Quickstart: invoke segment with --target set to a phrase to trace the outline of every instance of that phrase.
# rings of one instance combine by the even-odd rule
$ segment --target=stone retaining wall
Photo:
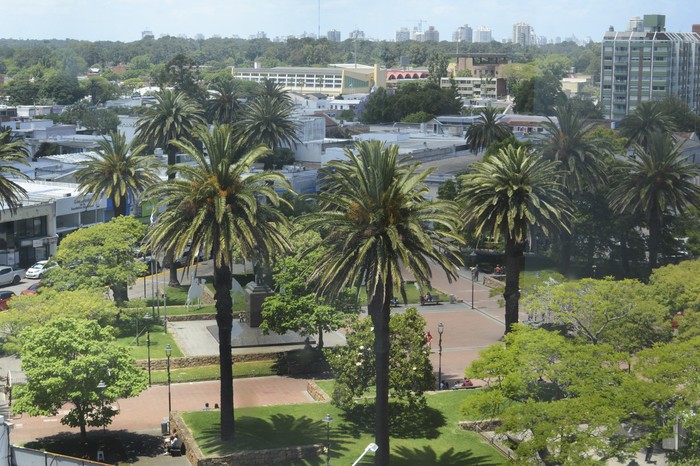
[[[496,278],[487,275],[484,278],[483,284],[488,287],[493,288],[497,288],[506,286],[504,282]]]
[[[213,313],[203,313],[199,314],[193,314],[175,315],[167,317],[168,322],[195,321],[202,320],[215,320],[217,314]]]
[[[314,400],[318,402],[326,402],[330,401],[329,396],[317,385],[315,381],[312,380],[307,383],[307,391]]]
[[[219,365],[219,355],[212,355],[210,356],[197,356],[173,358],[170,359],[171,369],[177,369],[201,366],[210,365]],[[260,361],[274,359],[278,355],[275,353],[262,353],[260,354],[237,354],[232,356],[234,363],[239,362]],[[151,370],[167,370],[167,358],[152,359],[151,360]],[[135,363],[140,367],[144,369],[148,368],[148,360],[140,360]]]
[[[479,432],[480,431],[494,431],[498,427],[502,426],[502,421],[498,419],[494,419],[490,420],[463,421],[462,421],[457,424],[461,429],[466,430]]]

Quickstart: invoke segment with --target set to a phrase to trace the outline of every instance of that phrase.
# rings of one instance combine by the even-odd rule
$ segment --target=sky
[[[422,0],[90,0],[34,0],[30,2],[20,0],[3,5],[0,15],[0,38],[29,39],[72,39],[96,41],[100,40],[129,42],[141,39],[141,31],[150,30],[157,37],[164,35],[194,37],[200,33],[206,38],[213,36],[247,38],[263,30],[269,38],[295,36],[320,31],[324,38],[328,30],[339,30],[344,41],[355,28],[364,31],[367,39],[394,40],[396,31],[403,27],[409,28],[434,26],[440,33],[440,39],[450,41],[453,33],[458,27],[467,24],[474,29],[482,25],[491,29],[494,41],[512,37],[512,24],[523,22],[530,24],[537,34],[549,38],[574,36],[583,40],[589,37],[598,43],[611,25],[617,30],[625,30],[629,19],[646,14],[665,14],[667,31],[690,31],[693,23],[700,23],[700,9],[696,0],[498,0],[494,1],[444,0],[429,2]]]

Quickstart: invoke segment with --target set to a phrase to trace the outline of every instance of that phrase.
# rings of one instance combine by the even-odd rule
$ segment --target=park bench
[[[453,390],[472,389],[477,388],[477,386],[470,382],[470,384],[466,384],[466,386],[463,381],[461,384],[457,384],[452,386],[451,389]]]
[[[436,294],[435,295],[431,295],[431,299],[430,300],[426,300],[422,295],[421,298],[421,302],[420,300],[421,305],[439,305],[441,301],[445,301],[444,300],[440,295]]]

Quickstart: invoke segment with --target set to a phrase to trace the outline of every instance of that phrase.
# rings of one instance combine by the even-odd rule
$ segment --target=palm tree
[[[566,193],[573,202],[584,192],[594,192],[601,186],[605,184],[606,178],[604,161],[608,154],[606,141],[590,136],[595,126],[585,121],[581,112],[571,102],[564,105],[555,107],[554,112],[557,122],[547,116],[548,121],[543,124],[546,134],[541,145],[542,153],[545,159],[559,161],[562,165],[562,183]],[[561,270],[564,275],[568,272],[573,244],[573,233],[564,229],[560,231],[561,253]]]
[[[289,189],[283,174],[269,171],[248,173],[252,165],[269,150],[263,147],[253,148],[240,157],[241,143],[234,139],[230,126],[217,124],[211,134],[206,126],[196,128],[193,135],[202,142],[202,150],[189,141],[174,142],[177,148],[191,157],[195,164],[178,164],[169,169],[178,174],[178,178],[153,186],[148,192],[148,196],[166,208],[158,217],[148,236],[149,243],[156,249],[167,249],[181,255],[189,244],[200,246],[206,257],[213,257],[216,318],[218,326],[221,381],[221,437],[224,441],[232,436],[234,429],[231,342],[232,318],[232,275],[230,267],[234,248],[240,251],[246,259],[258,254],[268,258],[275,253],[289,248],[286,217],[277,208],[281,200],[275,188]],[[192,253],[189,260],[195,260]]]
[[[88,201],[88,205],[93,205],[103,196],[112,200],[116,216],[126,215],[126,211],[129,198],[134,199],[148,187],[160,181],[158,174],[160,162],[154,157],[141,155],[146,146],[142,144],[126,143],[125,133],[112,132],[109,138],[105,137],[99,144],[100,148],[95,155],[89,155],[87,161],[81,163],[82,167],[75,174],[79,184],[78,188],[81,192],[81,198],[89,194],[93,194],[92,198]]]
[[[291,119],[293,107],[283,99],[268,95],[261,95],[248,104],[243,111],[239,120],[236,125],[236,129],[241,138],[250,146],[265,145],[274,151],[283,146],[291,147],[300,141],[297,132],[297,124]]]
[[[379,449],[375,457],[375,465],[389,465],[389,333],[390,303],[394,289],[399,289],[404,296],[402,270],[409,270],[420,285],[427,286],[431,277],[430,263],[438,264],[450,279],[455,278],[458,260],[454,253],[454,245],[459,243],[456,224],[459,212],[457,205],[449,201],[429,202],[424,196],[429,192],[424,180],[432,170],[419,171],[419,164],[412,163],[406,158],[399,159],[398,147],[394,145],[386,147],[380,141],[364,141],[345,151],[348,160],[331,162],[323,171],[322,192],[317,196],[321,210],[303,217],[305,231],[323,231],[327,233],[324,238],[325,248],[310,279],[319,282],[317,294],[337,296],[343,288],[365,284],[368,298],[368,311],[373,323],[375,336],[374,347],[376,358],[376,392],[375,437]],[[425,227],[431,223],[442,228],[433,230]]]
[[[233,124],[239,111],[241,106],[238,100],[238,93],[233,79],[218,81],[212,85],[213,94],[206,103],[206,114],[208,121],[220,124]]]
[[[177,147],[174,143],[181,140],[191,140],[194,128],[205,123],[202,111],[198,104],[184,93],[164,89],[156,94],[156,103],[148,107],[144,115],[138,120],[136,130],[138,138],[153,149],[158,147],[164,148],[167,154],[168,167],[176,163]],[[170,263],[170,273],[169,286],[180,286],[177,277],[177,268],[172,264],[174,255],[171,251],[166,250],[166,263]],[[169,178],[174,178],[175,174],[171,171]]]
[[[205,123],[202,110],[197,103],[189,98],[185,93],[165,89],[155,94],[156,102],[147,108],[143,116],[138,120],[136,130],[139,140],[153,148],[163,148],[167,154],[169,167],[176,163],[177,146],[173,142],[183,140],[190,140],[194,129],[198,126]]]
[[[501,141],[507,138],[511,135],[510,127],[505,123],[501,122],[497,109],[489,106],[483,109],[480,114],[480,119],[470,126],[467,131],[466,138],[467,144],[472,151],[477,152],[483,149],[487,149],[493,142]]]
[[[10,178],[25,179],[29,178],[18,168],[8,164],[17,163],[28,164],[26,160],[27,156],[26,147],[23,140],[15,139],[11,136],[11,129],[0,132],[0,207],[7,207],[13,214],[21,204],[22,200],[26,198],[27,194],[26,190]]]
[[[648,244],[649,262],[649,273],[656,267],[665,215],[683,214],[688,206],[700,207],[700,187],[694,182],[700,175],[700,169],[681,153],[681,143],[674,144],[671,135],[655,132],[647,140],[646,148],[637,143],[633,147],[636,156],[623,162],[623,174],[613,187],[610,193],[611,207],[621,213],[641,213],[645,215],[649,232]]]
[[[466,226],[472,230],[475,236],[483,235],[492,236],[496,242],[503,236],[505,243],[506,284],[504,293],[505,305],[505,332],[509,333],[518,321],[519,293],[519,277],[525,241],[531,238],[535,230],[541,230],[546,236],[562,229],[567,229],[572,212],[572,207],[561,183],[560,162],[549,161],[523,147],[508,146],[486,160],[472,165],[474,172],[459,177],[462,188],[458,199],[463,205],[463,216]]]
[[[651,136],[654,132],[659,132],[663,134],[672,134],[675,130],[675,125],[671,116],[665,112],[663,107],[659,101],[647,101],[639,103],[634,112],[623,119],[620,124],[620,134],[628,139],[628,147],[636,143],[644,149],[648,147]]]
[[[291,97],[287,91],[285,91],[282,85],[271,79],[265,78],[260,83],[258,87],[257,93],[257,97],[262,97],[266,96],[270,97],[274,99],[280,100],[287,104],[292,105]]]

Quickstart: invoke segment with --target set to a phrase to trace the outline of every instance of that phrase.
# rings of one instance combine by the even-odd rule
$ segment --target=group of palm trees
[[[634,158],[612,156],[606,144],[592,135],[592,127],[567,105],[556,109],[557,122],[550,120],[545,138],[534,148],[509,146],[475,164],[461,178],[457,201],[428,200],[425,178],[432,172],[398,153],[398,148],[375,141],[359,142],[344,151],[348,160],[332,162],[322,170],[320,191],[316,198],[320,209],[291,222],[278,208],[287,202],[280,193],[292,190],[281,173],[249,170],[275,147],[296,142],[293,124],[289,122],[289,103],[276,87],[268,84],[254,101],[245,105],[222,98],[221,106],[230,105],[230,110],[208,108],[210,115],[235,116],[235,122],[217,122],[212,129],[205,125],[205,114],[183,94],[164,90],[138,124],[137,142],[126,144],[122,135],[113,134],[78,173],[81,189],[110,197],[121,214],[130,196],[156,202],[160,211],[147,236],[153,249],[180,255],[189,245],[199,245],[214,262],[214,283],[219,339],[221,379],[221,438],[227,440],[234,434],[231,334],[232,325],[231,270],[234,249],[247,257],[269,261],[290,249],[289,237],[296,231],[318,231],[323,235],[324,252],[312,276],[320,295],[333,295],[349,287],[365,287],[375,334],[376,382],[375,465],[389,465],[389,325],[391,300],[397,293],[405,296],[403,275],[408,270],[420,285],[429,286],[433,264],[453,280],[460,262],[458,251],[464,231],[504,241],[506,260],[506,333],[518,320],[520,262],[527,242],[538,236],[561,236],[563,243],[572,234],[577,196],[589,191],[605,191],[611,205],[620,213],[641,209],[648,217],[650,265],[656,265],[655,245],[665,216],[700,203],[700,189],[692,182],[700,171],[683,159],[671,138],[672,126],[633,133],[643,124],[623,123],[621,132],[629,136]],[[154,158],[142,155],[146,145],[164,147],[168,153],[167,182],[154,177]],[[186,153],[194,163],[175,164],[176,153]],[[634,116],[650,113],[643,103]],[[10,206],[17,198],[3,197]],[[491,138],[481,138],[480,148]]]

